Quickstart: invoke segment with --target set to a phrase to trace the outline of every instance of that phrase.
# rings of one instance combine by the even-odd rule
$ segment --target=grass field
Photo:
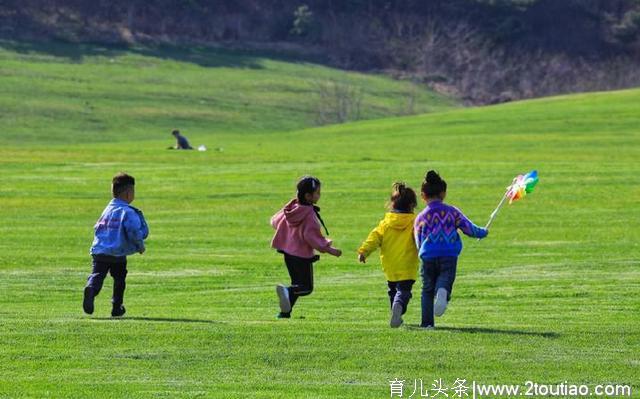
[[[130,94],[147,90],[145,82],[117,83],[109,80],[128,79],[129,71],[98,73],[106,65],[92,65],[92,59],[63,63],[42,54],[23,56],[14,49],[4,51],[0,65],[1,106],[0,265],[0,397],[61,398],[247,398],[389,398],[391,379],[404,379],[410,393],[416,379],[423,379],[426,388],[439,377],[449,386],[458,378],[482,383],[521,384],[528,380],[543,384],[632,384],[634,397],[640,397],[640,298],[640,213],[637,209],[640,196],[640,90],[576,95],[474,109],[446,110],[428,115],[377,120],[306,130],[293,130],[309,124],[303,113],[282,111],[280,99],[294,105],[306,97],[284,90],[234,127],[234,115],[220,123],[213,114],[199,114],[187,103],[143,95],[127,100]],[[427,168],[437,168],[449,183],[448,201],[462,208],[475,222],[483,224],[513,176],[537,167],[541,181],[534,194],[502,211],[485,241],[466,240],[451,306],[434,331],[419,330],[419,282],[402,329],[389,329],[386,286],[376,255],[365,265],[356,263],[355,249],[383,214],[390,183],[401,178],[417,188]],[[137,206],[144,210],[151,230],[145,255],[130,257],[125,319],[109,319],[111,280],[96,301],[96,313],[90,317],[81,313],[82,288],[90,269],[89,249],[93,224],[109,199],[110,177],[121,169],[137,177]],[[322,213],[336,245],[346,253],[341,259],[324,256],[316,267],[316,292],[298,302],[292,320],[278,321],[274,284],[288,280],[281,257],[270,249],[269,217],[293,195],[296,178],[309,172],[323,180]],[[225,151],[182,152],[166,151],[165,128],[181,115],[196,140]],[[85,95],[101,100],[101,129],[83,128],[88,121],[73,103]],[[102,75],[100,86],[82,91],[79,84],[57,82],[87,72]],[[148,107],[167,113],[163,118],[142,118],[134,109]],[[242,74],[260,79],[260,70],[242,70],[233,79],[243,83]],[[30,81],[29,72],[54,75],[50,88],[48,79]],[[305,67],[265,60],[259,63],[283,69]],[[160,92],[176,87],[162,82],[150,86]],[[236,94],[231,83],[219,100]],[[141,55],[129,54],[117,60],[133,62]],[[198,76],[202,67],[182,65]],[[208,65],[202,72],[215,73],[218,67]],[[357,77],[391,85],[376,77]],[[269,119],[263,126],[251,121]],[[169,70],[174,61],[162,61]]]
[[[0,117],[3,122],[3,139],[16,144],[50,143],[55,141],[110,142],[126,137],[130,140],[148,140],[168,138],[172,127],[183,128],[190,138],[212,137],[219,133],[244,133],[270,132],[305,128],[317,122],[319,109],[342,109],[331,104],[340,97],[325,93],[336,86],[358,93],[351,96],[354,101],[360,97],[360,118],[366,119],[405,114],[410,111],[418,113],[437,111],[455,106],[455,102],[434,93],[418,89],[409,83],[378,76],[344,72],[294,58],[290,55],[206,48],[156,47],[133,47],[129,48],[55,43],[44,44],[0,41]],[[320,93],[327,94],[328,99],[320,100]]]

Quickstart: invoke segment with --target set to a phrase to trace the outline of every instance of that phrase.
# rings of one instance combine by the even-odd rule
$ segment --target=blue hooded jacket
[[[133,254],[139,252],[145,248],[143,240],[147,238],[149,231],[147,224],[141,211],[122,200],[115,198],[109,202],[109,203],[94,227],[95,234],[92,246],[90,251],[91,255],[105,255],[121,257]]]

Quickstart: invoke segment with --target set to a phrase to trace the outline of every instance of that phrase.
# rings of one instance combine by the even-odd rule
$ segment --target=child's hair
[[[127,190],[131,187],[135,186],[135,181],[134,177],[122,172],[114,176],[112,180],[112,191],[113,197],[117,197]]]
[[[406,186],[405,182],[395,182],[392,187],[392,191],[389,202],[388,206],[393,209],[403,212],[411,212],[417,205],[417,197],[415,191],[411,188]]]
[[[428,198],[433,198],[438,196],[447,190],[447,184],[440,176],[437,172],[433,170],[429,170],[426,175],[421,188],[422,193]]]
[[[314,177],[310,176],[304,176],[298,181],[297,186],[297,198],[300,203],[305,204],[309,204],[305,197],[305,194],[310,193],[314,193],[321,185],[320,180]]]
[[[172,131],[172,135],[176,136],[180,134],[180,131],[178,129],[175,129]]]

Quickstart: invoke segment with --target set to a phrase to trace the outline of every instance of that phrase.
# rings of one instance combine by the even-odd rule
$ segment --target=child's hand
[[[487,233],[482,237],[477,238],[478,242],[479,241],[485,238],[489,235],[489,230],[486,228],[484,228],[484,232]]]
[[[363,254],[359,254],[358,257],[358,261],[362,263],[366,263],[366,258]]]
[[[139,254],[144,254],[144,253],[146,249],[144,248],[142,248],[139,252]]]
[[[334,256],[339,257],[342,255],[342,251],[339,249],[334,248],[330,248],[329,251],[330,254]]]

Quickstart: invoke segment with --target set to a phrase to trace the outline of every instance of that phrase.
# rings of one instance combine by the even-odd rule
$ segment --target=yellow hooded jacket
[[[358,253],[367,257],[379,247],[381,248],[380,258],[385,276],[388,281],[416,280],[419,262],[418,255],[413,233],[414,227],[415,214],[411,213],[396,213],[390,212],[385,214],[384,218],[378,225],[369,235],[358,250]]]

